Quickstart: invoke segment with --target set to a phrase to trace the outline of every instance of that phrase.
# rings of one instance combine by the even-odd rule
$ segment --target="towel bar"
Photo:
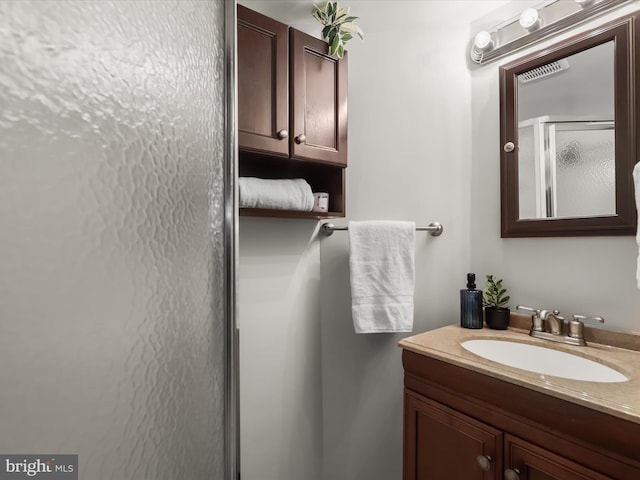
[[[432,236],[436,237],[441,235],[443,231],[443,226],[438,222],[431,222],[428,226],[424,227],[416,227],[416,231],[427,231]],[[334,231],[344,231],[348,230],[348,226],[336,226],[331,223],[325,223],[321,225],[320,230],[325,236],[329,236],[333,234]]]

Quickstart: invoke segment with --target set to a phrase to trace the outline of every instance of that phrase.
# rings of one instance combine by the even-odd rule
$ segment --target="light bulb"
[[[593,3],[593,0],[575,0],[576,3],[579,4],[580,7],[584,8],[588,6],[592,3]]]
[[[536,30],[540,25],[540,21],[539,14],[537,10],[533,8],[529,8],[524,10],[521,14],[519,18],[519,22],[522,27],[529,31]]]
[[[483,52],[490,50],[493,46],[493,40],[492,36],[489,32],[485,31],[481,31],[476,34],[473,41],[474,47]]]

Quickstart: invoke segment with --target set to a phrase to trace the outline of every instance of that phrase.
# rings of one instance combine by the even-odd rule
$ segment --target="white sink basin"
[[[626,376],[614,369],[583,357],[550,348],[509,341],[485,339],[476,339],[460,343],[465,349],[486,359],[512,367],[541,374],[576,380],[605,383],[623,382],[629,380]]]

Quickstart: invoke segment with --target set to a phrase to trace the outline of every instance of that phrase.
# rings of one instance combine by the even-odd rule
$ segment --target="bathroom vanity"
[[[586,347],[551,345],[547,341],[529,337],[526,330],[510,328],[506,331],[462,329],[456,324],[403,339],[400,343],[404,370],[404,480],[494,480],[605,479],[640,480],[640,352],[591,343]],[[628,381],[608,383],[575,380],[536,373],[487,360],[466,350],[462,345],[466,340],[491,339],[543,346],[596,360],[624,374]]]

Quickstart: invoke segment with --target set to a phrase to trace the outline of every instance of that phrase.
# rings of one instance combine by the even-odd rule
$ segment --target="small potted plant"
[[[337,2],[327,1],[319,5],[314,5],[312,14],[314,18],[324,26],[321,33],[322,38],[329,44],[329,55],[334,55],[341,59],[344,55],[345,51],[345,44],[356,35],[363,40],[363,31],[353,22],[359,17],[349,16],[350,7],[341,8]]]
[[[486,283],[487,287],[484,292],[483,302],[485,307],[485,321],[488,327],[492,329],[504,330],[509,326],[510,310],[507,305],[510,298],[507,294],[507,290],[502,286],[503,279],[496,280],[493,275],[486,275]]]

